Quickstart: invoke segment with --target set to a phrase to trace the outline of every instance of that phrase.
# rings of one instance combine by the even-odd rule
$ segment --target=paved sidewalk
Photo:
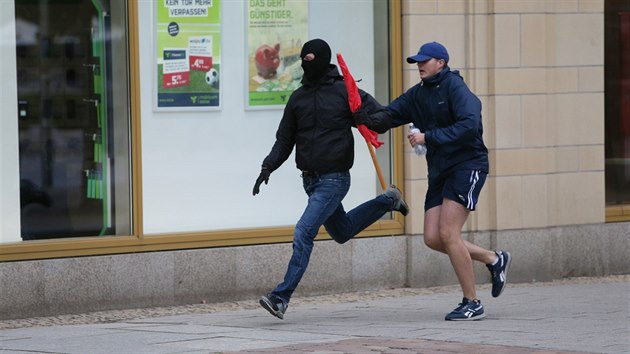
[[[601,278],[581,278],[549,283],[509,284],[503,295],[495,299],[490,296],[488,286],[481,286],[478,292],[488,314],[484,320],[472,322],[448,322],[443,320],[445,314],[453,308],[462,297],[457,287],[444,287],[428,289],[397,289],[294,299],[283,320],[273,317],[257,305],[257,299],[246,302],[153,309],[119,311],[23,320],[0,321],[0,353],[313,353],[323,354],[342,353],[615,353],[630,353],[630,275]]]

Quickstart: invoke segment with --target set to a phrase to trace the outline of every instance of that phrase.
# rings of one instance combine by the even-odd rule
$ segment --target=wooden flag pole
[[[374,148],[371,143],[366,140],[367,145],[374,165],[381,185],[383,191],[387,189],[387,185],[386,184],[379,164],[377,158]]]

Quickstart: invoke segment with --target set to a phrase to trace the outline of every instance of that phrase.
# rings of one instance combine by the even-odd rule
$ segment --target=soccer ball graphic
[[[208,85],[213,86],[217,86],[219,81],[219,74],[217,70],[213,68],[211,68],[205,75],[205,80]]]

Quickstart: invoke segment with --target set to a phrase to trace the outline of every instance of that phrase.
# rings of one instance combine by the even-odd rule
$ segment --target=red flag
[[[362,103],[358,88],[341,54],[337,53],[337,60],[341,69],[348,95],[348,101],[350,109],[353,112],[357,111],[361,106]],[[376,148],[378,148],[385,143],[378,141],[378,133],[370,129],[366,126],[360,123],[357,127],[359,131],[366,141],[373,145]]]

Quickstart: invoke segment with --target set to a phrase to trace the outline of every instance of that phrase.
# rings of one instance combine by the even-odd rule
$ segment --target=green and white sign
[[[157,0],[156,29],[156,100],[155,109],[161,110],[201,109],[216,108],[220,107],[221,37],[221,12],[220,8],[221,0]]]

